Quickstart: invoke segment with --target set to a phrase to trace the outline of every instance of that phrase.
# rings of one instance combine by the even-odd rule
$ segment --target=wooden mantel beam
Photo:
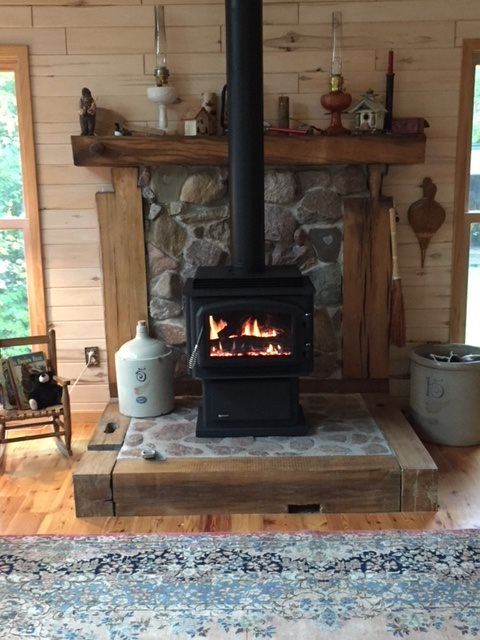
[[[424,162],[426,137],[422,134],[404,136],[380,135],[356,135],[336,137],[320,136],[296,137],[265,135],[265,164],[276,166],[310,166],[332,164],[361,164],[365,165],[420,164]],[[103,137],[71,136],[75,166],[129,167],[172,164],[190,165],[226,165],[228,161],[228,149],[226,137],[134,136],[130,137]]]

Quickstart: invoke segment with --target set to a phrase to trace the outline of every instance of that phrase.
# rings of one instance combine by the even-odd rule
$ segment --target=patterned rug
[[[467,532],[354,534],[295,534],[74,537],[38,537],[0,538],[0,639],[82,640],[167,640],[206,639],[344,640],[402,638],[431,640],[469,638],[480,636],[480,539],[478,531]]]

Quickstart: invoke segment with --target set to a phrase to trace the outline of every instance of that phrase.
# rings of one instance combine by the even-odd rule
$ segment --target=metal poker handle
[[[193,370],[196,364],[198,357],[198,353],[201,340],[203,335],[204,329],[204,325],[202,325],[201,329],[198,336],[196,343],[192,351],[192,353],[188,361],[188,366],[189,370]]]

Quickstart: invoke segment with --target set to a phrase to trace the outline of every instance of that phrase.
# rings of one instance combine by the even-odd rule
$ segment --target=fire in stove
[[[216,318],[210,314],[209,318],[210,336],[210,357],[288,357],[292,355],[287,334],[282,328],[273,326],[268,320],[262,323],[259,319],[250,316],[237,323],[229,323],[222,318]],[[236,324],[239,329],[232,325]]]

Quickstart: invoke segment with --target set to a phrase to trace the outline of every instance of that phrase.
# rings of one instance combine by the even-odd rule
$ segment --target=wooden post
[[[57,364],[56,337],[56,333],[54,329],[49,329],[48,333],[48,337],[49,341],[48,344],[48,353],[49,365],[52,369],[55,375],[58,375]]]
[[[388,335],[391,259],[388,210],[390,199],[380,200],[378,205],[368,198],[353,197],[344,199],[344,262],[343,285],[343,378],[363,379],[367,378],[380,379],[389,378],[389,346]]]
[[[64,419],[65,445],[69,455],[72,455],[71,443],[72,429],[71,413],[69,393],[67,384],[62,387],[62,400]]]
[[[146,266],[145,247],[141,193],[137,186],[137,168],[114,168],[112,172],[114,192],[96,193],[96,198],[99,220],[102,256],[106,338],[108,365],[108,375],[111,397],[117,396],[114,354],[123,343],[134,338],[137,320],[148,320]]]

